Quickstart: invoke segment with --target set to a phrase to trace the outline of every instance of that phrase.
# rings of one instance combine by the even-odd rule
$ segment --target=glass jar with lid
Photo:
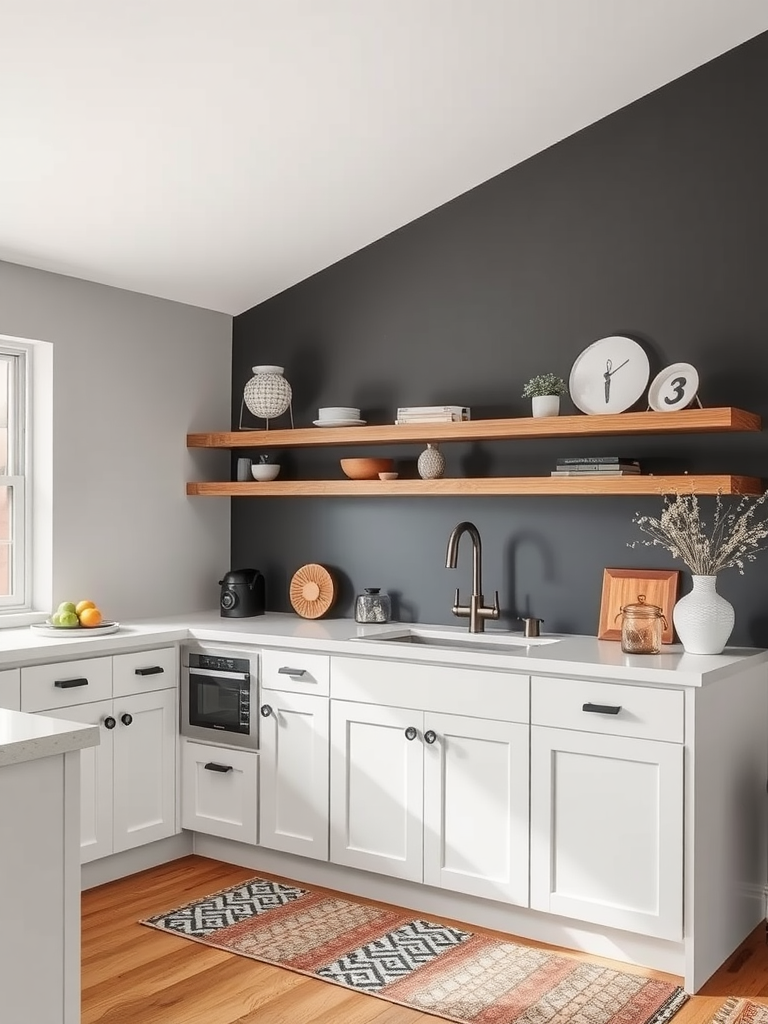
[[[657,654],[661,650],[663,630],[667,628],[667,621],[660,607],[646,602],[646,595],[638,594],[637,602],[623,606],[615,619],[622,618],[621,631],[621,647],[623,652],[633,654]]]
[[[391,599],[387,593],[380,593],[380,588],[365,588],[364,593],[357,595],[355,606],[355,620],[359,623],[385,623],[390,621],[391,609]]]

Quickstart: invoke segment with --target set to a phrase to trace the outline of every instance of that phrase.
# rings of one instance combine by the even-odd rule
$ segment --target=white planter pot
[[[532,413],[533,417],[541,417],[556,416],[559,414],[560,400],[560,396],[537,396],[532,398]]]
[[[687,653],[707,655],[722,653],[734,626],[735,616],[733,606],[716,591],[716,576],[704,576],[692,575],[693,589],[675,604],[672,617],[679,639]]]

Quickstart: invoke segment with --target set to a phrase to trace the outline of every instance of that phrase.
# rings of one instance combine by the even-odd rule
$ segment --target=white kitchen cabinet
[[[423,875],[423,712],[342,701],[331,701],[331,725],[330,856],[334,863],[381,873],[420,882]]]
[[[17,668],[0,671],[0,708],[17,711],[21,710],[20,675],[20,670]]]
[[[436,738],[431,744],[425,743],[424,808],[424,882],[446,889],[527,906],[528,900],[529,732],[527,725],[430,712],[425,714],[425,740],[431,739],[430,729]]]
[[[680,940],[683,935],[683,696],[681,692],[610,683],[533,678],[532,683],[531,772],[531,907],[548,913],[665,939]]]
[[[258,839],[258,770],[259,754],[255,751],[224,747],[183,738],[181,754],[181,823],[183,828],[206,834],[256,845]]]
[[[329,852],[329,700],[324,696],[263,688],[262,692],[260,744],[261,769],[259,810],[260,820],[260,844],[268,848],[327,861]]]
[[[176,834],[176,772],[177,715],[176,648],[163,648],[150,651],[25,667],[21,671],[23,709],[44,713],[48,717],[100,726],[101,745],[81,752],[81,854],[82,864]],[[113,670],[118,685],[113,699]],[[134,674],[136,669],[149,668],[151,672]]]
[[[113,852],[120,852],[173,835],[175,831],[176,775],[177,697],[176,689],[164,689],[114,699],[114,716],[117,722],[114,732],[114,749]]]
[[[331,858],[334,862],[465,893],[528,905],[528,728],[521,724],[333,700],[331,714]]]

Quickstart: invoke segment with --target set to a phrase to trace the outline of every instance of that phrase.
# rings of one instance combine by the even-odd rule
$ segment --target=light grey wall
[[[109,618],[145,617],[216,607],[218,597],[217,579],[229,566],[230,502],[185,497],[186,480],[216,476],[228,470],[228,457],[220,453],[189,453],[184,445],[187,431],[227,429],[230,416],[231,316],[7,263],[0,263],[0,334],[51,343],[53,354],[53,403],[52,536],[49,577],[51,602],[93,598]]]

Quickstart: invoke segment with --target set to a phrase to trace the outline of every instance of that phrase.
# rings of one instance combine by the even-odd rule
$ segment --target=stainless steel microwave
[[[202,645],[184,645],[182,649],[180,711],[181,715],[180,734],[193,739],[258,750],[258,656],[257,652]]]

